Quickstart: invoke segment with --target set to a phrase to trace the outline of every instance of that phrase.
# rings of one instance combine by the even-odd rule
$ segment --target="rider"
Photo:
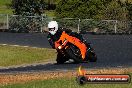
[[[47,37],[49,42],[53,49],[54,48],[55,50],[55,42],[58,41],[63,32],[64,32],[69,35],[77,38],[83,42],[83,43],[87,42],[83,39],[82,35],[79,34],[75,32],[72,32],[72,31],[68,29],[60,28],[58,27],[58,23],[56,21],[52,21],[48,23],[48,29],[49,33]],[[84,58],[85,58],[85,56],[81,57]]]

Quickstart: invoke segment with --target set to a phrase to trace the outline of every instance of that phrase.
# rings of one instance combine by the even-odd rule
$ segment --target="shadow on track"
[[[113,65],[106,63],[107,64],[103,63],[103,64],[99,62],[95,63],[97,62],[91,62],[93,63],[90,62],[88,63],[83,63],[77,64],[69,63],[61,64],[57,65],[56,63],[52,63],[40,64],[24,66],[12,67],[6,68],[2,68],[0,69],[0,73],[12,73],[27,72],[33,72],[48,71],[63,71],[74,70],[78,70],[78,68],[80,65],[84,67],[82,68],[89,69],[102,68],[106,67],[104,68],[114,67],[118,67],[119,64],[115,64]]]

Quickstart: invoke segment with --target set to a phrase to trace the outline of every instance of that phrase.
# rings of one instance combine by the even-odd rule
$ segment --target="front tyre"
[[[70,58],[74,60],[74,63],[78,64],[76,63],[81,63],[82,61],[81,57],[79,55],[80,53],[76,51],[80,50],[73,45],[69,45],[71,46],[66,49],[66,53],[68,54]]]
[[[69,59],[67,57],[62,54],[58,53],[57,55],[57,59],[56,60],[57,64],[63,64]]]

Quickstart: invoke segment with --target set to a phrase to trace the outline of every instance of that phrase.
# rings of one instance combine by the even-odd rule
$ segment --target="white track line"
[[[0,45],[5,46],[10,46],[21,47],[27,47],[36,48],[40,48],[38,47],[34,47],[28,46],[16,45],[4,44],[0,44]]]

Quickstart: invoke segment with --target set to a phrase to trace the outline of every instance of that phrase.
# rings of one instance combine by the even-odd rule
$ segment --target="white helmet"
[[[58,27],[58,23],[55,21],[50,21],[48,24],[48,28],[50,33],[53,35],[55,35],[56,31],[57,33]]]

